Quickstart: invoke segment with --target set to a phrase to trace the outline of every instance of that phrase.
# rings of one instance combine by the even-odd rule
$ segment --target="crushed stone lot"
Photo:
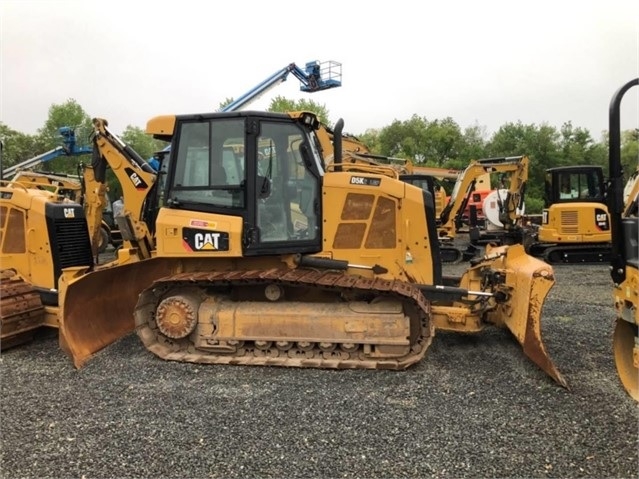
[[[609,269],[604,265],[555,265],[556,283],[544,305],[542,333],[549,354],[570,385],[569,391],[558,386],[522,354],[520,347],[507,331],[491,329],[472,336],[438,333],[423,361],[406,371],[324,370],[186,364],[162,361],[144,349],[136,335],[129,335],[102,351],[81,370],[74,369],[51,333],[38,336],[35,342],[1,353],[1,470],[3,478],[123,478],[127,477],[198,478],[343,478],[494,477],[623,478],[638,477],[638,408],[618,382],[612,355],[613,313]],[[445,273],[457,274],[465,265],[446,265]]]

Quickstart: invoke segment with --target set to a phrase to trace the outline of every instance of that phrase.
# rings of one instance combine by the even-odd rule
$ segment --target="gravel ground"
[[[559,387],[526,358],[506,331],[488,330],[476,336],[437,334],[424,361],[406,371],[341,371],[229,366],[207,366],[161,361],[145,350],[135,334],[126,337],[99,353],[85,368],[76,371],[61,351],[54,336],[46,333],[30,344],[4,352],[0,358],[2,474],[3,478],[113,478],[117,477],[208,478],[261,477],[277,478],[514,477],[638,477],[638,407],[619,385],[611,352],[612,317],[610,277],[606,265],[555,266],[557,282],[543,308],[543,337],[549,353],[570,384],[571,391]],[[462,266],[446,266],[446,273],[455,274]]]

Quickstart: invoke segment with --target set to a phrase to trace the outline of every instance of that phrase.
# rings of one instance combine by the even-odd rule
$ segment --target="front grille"
[[[561,234],[578,234],[578,212],[575,210],[571,210],[567,211],[561,211]]]
[[[92,264],[92,255],[88,230],[85,218],[78,218],[70,220],[54,220],[54,226],[56,241],[55,248],[61,269],[74,266],[83,266]]]
[[[54,283],[55,285],[64,268],[80,266],[93,266],[93,258],[87,222],[81,205],[65,203],[48,203],[46,207],[46,216],[53,263]]]

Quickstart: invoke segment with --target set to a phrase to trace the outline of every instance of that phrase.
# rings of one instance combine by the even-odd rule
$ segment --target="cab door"
[[[251,123],[255,127],[247,129],[247,154],[254,160],[247,162],[247,172],[250,184],[248,202],[252,210],[248,215],[249,223],[245,232],[245,255],[300,253],[311,253],[321,251],[321,175],[311,157],[313,151],[308,132],[295,122],[272,119],[262,119]]]

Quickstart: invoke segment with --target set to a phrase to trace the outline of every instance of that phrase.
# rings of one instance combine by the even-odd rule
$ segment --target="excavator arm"
[[[93,185],[88,185],[87,190],[94,191],[96,195],[104,197],[105,172],[108,165],[111,169],[121,185],[124,204],[124,210],[121,216],[115,218],[122,235],[124,249],[135,250],[134,254],[141,259],[149,258],[153,249],[153,236],[143,216],[145,203],[157,179],[157,174],[153,169],[144,159],[109,130],[107,121],[96,117],[93,121],[94,129],[93,139],[94,145],[94,151],[92,164],[95,174],[95,181]]]
[[[638,206],[637,202],[639,198],[639,166],[628,180],[624,189],[624,210],[623,217],[637,216],[638,214],[637,210]]]

